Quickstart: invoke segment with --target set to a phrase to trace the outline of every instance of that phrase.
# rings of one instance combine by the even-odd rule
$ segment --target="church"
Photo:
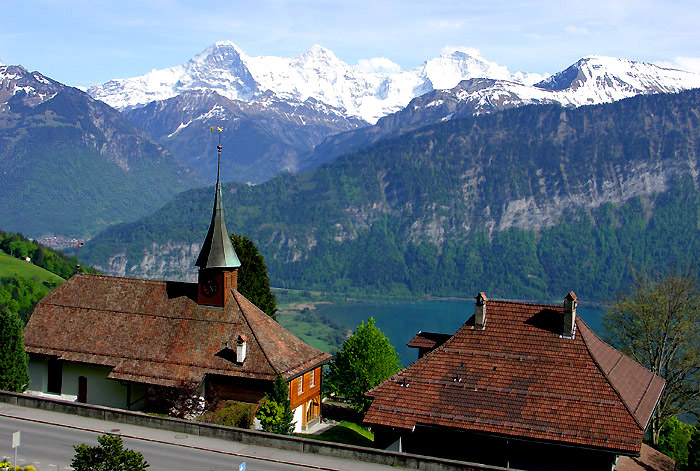
[[[199,268],[198,283],[148,280],[85,274],[75,275],[49,294],[38,303],[24,331],[26,350],[29,355],[30,393],[45,395],[86,403],[133,410],[142,409],[154,388],[180,388],[184,385],[196,385],[198,393],[208,401],[234,400],[252,403],[262,402],[278,374],[288,382],[297,433],[320,421],[322,367],[332,356],[304,343],[249,301],[238,290],[238,276],[246,276],[226,229],[219,169],[210,226],[196,263]],[[218,145],[219,168],[222,148]]]

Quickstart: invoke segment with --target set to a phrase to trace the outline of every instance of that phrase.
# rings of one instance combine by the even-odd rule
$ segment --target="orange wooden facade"
[[[322,367],[318,367],[294,379],[289,383],[289,387],[291,407],[293,410],[300,406],[303,406],[302,427],[306,427],[307,425],[320,417],[321,391],[321,381]]]

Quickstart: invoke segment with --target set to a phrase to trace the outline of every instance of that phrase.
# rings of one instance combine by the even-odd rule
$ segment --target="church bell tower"
[[[223,201],[220,178],[221,147],[221,128],[217,128],[219,135],[216,191],[212,217],[209,229],[196,263],[199,268],[197,302],[201,305],[216,307],[224,307],[229,297],[230,289],[237,289],[237,272],[241,264],[231,242],[230,237],[225,225]]]

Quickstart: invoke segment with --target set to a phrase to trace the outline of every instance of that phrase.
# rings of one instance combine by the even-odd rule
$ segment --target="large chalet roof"
[[[562,337],[563,307],[505,301],[487,301],[485,328],[475,328],[473,316],[447,341],[369,392],[374,400],[365,417],[365,423],[411,430],[416,425],[441,426],[466,430],[613,450],[621,454],[639,454],[644,431],[663,390],[665,381],[605,343],[578,317],[573,338]]]
[[[331,356],[306,344],[282,327],[234,289],[227,295],[232,297],[224,308],[197,305],[197,284],[91,275],[76,275],[49,294],[38,303],[24,331],[26,352],[49,355],[65,360],[113,367],[108,378],[176,387],[181,381],[201,381],[205,374],[272,380],[279,372],[288,380],[327,361]],[[246,337],[247,344],[245,361],[239,365],[225,350],[235,352],[238,336]]]

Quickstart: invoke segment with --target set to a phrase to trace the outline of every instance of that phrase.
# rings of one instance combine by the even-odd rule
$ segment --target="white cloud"
[[[459,21],[441,20],[430,20],[427,25],[431,28],[442,30],[450,30],[459,29],[463,27],[463,23]]]
[[[683,70],[695,73],[700,73],[700,57],[676,57],[671,61],[667,61],[655,62],[655,65],[662,67]]]
[[[391,73],[399,73],[401,70],[401,66],[387,58],[383,57],[376,57],[378,58],[364,59],[360,59],[355,67],[359,70],[366,73],[380,72]]]
[[[566,32],[573,35],[588,35],[590,31],[586,28],[572,25],[568,25],[565,29]]]

